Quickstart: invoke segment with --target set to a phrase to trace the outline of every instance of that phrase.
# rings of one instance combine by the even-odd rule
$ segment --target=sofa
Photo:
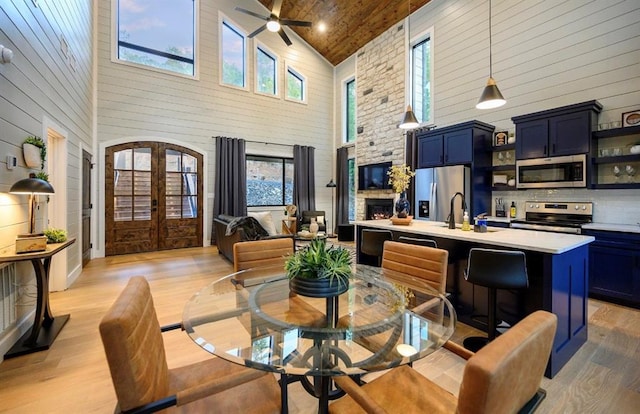
[[[253,240],[257,240],[279,238],[292,238],[292,235],[270,235],[260,224],[254,217],[246,216],[237,217],[239,216],[220,215],[214,219],[216,239],[216,243],[219,253],[233,264],[234,260],[233,253],[233,246],[235,243]]]

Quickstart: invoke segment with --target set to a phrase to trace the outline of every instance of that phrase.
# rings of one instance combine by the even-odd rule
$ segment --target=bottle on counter
[[[516,206],[514,201],[512,201],[510,208],[510,217],[512,218],[516,218],[517,212]]]
[[[460,228],[464,231],[470,231],[471,229],[470,230],[469,216],[467,211],[464,211],[463,218],[462,228]]]

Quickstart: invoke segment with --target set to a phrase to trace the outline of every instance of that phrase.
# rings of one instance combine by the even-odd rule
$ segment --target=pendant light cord
[[[490,45],[489,43],[490,59],[490,78],[492,78],[492,29],[491,31],[492,25],[492,9],[491,5],[492,1],[490,0],[489,1],[489,39]]]

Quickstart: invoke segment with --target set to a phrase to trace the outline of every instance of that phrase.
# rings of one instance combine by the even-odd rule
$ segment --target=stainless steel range
[[[511,227],[514,228],[566,233],[581,234],[581,225],[591,223],[593,218],[593,203],[589,202],[556,202],[534,201],[527,201],[525,208],[525,220],[517,219],[511,220]]]

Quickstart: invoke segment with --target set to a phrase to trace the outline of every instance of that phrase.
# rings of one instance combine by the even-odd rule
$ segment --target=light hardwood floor
[[[69,290],[50,294],[53,314],[70,313],[71,317],[50,350],[4,361],[0,365],[0,412],[25,413],[112,413],[116,400],[98,331],[98,322],[131,276],[142,275],[149,280],[161,325],[180,321],[183,307],[193,293],[214,279],[230,272],[233,267],[218,255],[213,247],[111,257],[93,260],[83,271],[78,281]],[[544,379],[542,384],[549,394],[538,411],[542,413],[640,413],[640,311],[596,301],[590,301],[589,340],[553,380]],[[455,393],[462,375],[463,362],[445,351],[440,351],[414,365],[417,370]],[[184,332],[175,331],[164,334],[170,368],[210,357],[190,340]],[[306,394],[298,384],[291,384],[289,409],[293,413],[314,413],[317,406],[316,400]],[[458,341],[474,333],[472,329],[459,324],[454,339]]]

